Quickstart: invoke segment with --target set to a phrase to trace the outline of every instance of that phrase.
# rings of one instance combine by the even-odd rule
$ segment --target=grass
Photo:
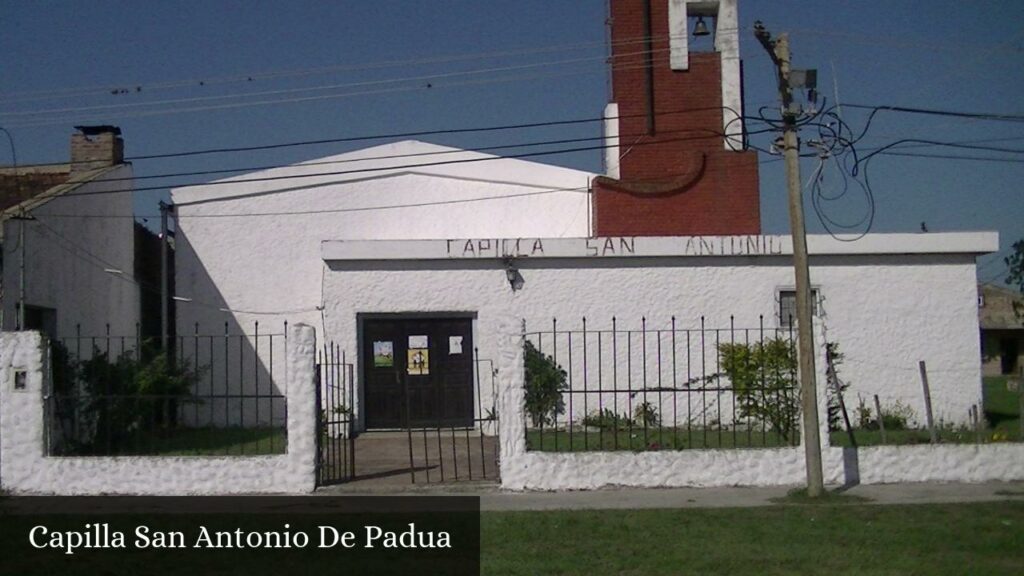
[[[580,575],[611,574],[625,575],[700,574],[756,575],[791,574],[1008,574],[1024,572],[1024,556],[1020,548],[1024,523],[1024,502],[887,506],[856,504],[726,509],[625,510],[485,513],[482,520],[483,574],[519,575],[536,574]]]
[[[658,427],[650,427],[645,431],[641,425],[630,430],[616,430],[593,431],[575,430],[571,433],[565,430],[531,429],[527,431],[527,445],[529,450],[550,452],[675,450],[693,449],[791,447],[799,444],[795,431],[789,441],[773,431]]]
[[[282,454],[286,453],[287,437],[286,429],[282,427],[243,428],[239,427],[212,427],[192,428],[183,427],[170,430],[162,430],[137,433],[125,440],[121,445],[110,450],[105,450],[103,446],[88,454],[70,453],[62,454],[67,456],[86,455],[129,456],[141,455],[152,456],[241,456]]]
[[[983,378],[983,403],[984,425],[979,435],[975,430],[965,427],[937,427],[937,435],[940,443],[986,443],[1016,441],[1021,441],[1019,402],[1018,392],[1007,390],[1007,376]],[[854,429],[854,433],[858,446],[921,444],[930,443],[930,435],[927,429],[886,430],[886,441],[882,443],[881,430]],[[830,443],[834,446],[850,446],[849,434],[844,430],[830,433]]]

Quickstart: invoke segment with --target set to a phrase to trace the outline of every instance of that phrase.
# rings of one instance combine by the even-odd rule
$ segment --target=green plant
[[[567,373],[551,357],[543,354],[531,342],[526,341],[524,345],[525,365],[525,398],[526,410],[534,427],[553,424],[558,416],[565,412],[565,404],[561,393],[569,388],[566,383]]]
[[[881,421],[887,431],[904,430],[909,428],[911,422],[917,418],[913,409],[907,405],[898,400],[891,405],[881,405]],[[857,410],[857,427],[866,430],[879,430],[879,417],[872,408],[866,405],[863,398],[859,397]]]
[[[796,429],[796,422],[799,411],[799,399],[795,383],[796,367],[796,354],[790,342],[781,338],[775,338],[749,344],[739,343],[725,343],[718,346],[721,359],[722,372],[730,379],[741,417],[755,419],[768,425],[786,441],[790,441]]]
[[[655,407],[649,402],[642,402],[635,407],[634,410],[633,415],[637,424],[647,427],[656,427],[660,425],[660,418]]]
[[[83,424],[70,433],[65,430],[67,449],[79,453],[117,453],[130,446],[134,435],[140,432],[159,433],[176,427],[180,404],[191,401],[190,392],[200,377],[184,360],[169,359],[166,353],[159,352],[143,355],[149,359],[140,360],[130,352],[123,353],[114,361],[106,353],[95,349],[91,359],[83,361],[73,360],[60,346],[54,346],[52,353],[54,392],[58,399],[58,408],[55,415],[63,422],[69,419]]]
[[[617,414],[610,409],[606,408],[602,410],[592,412],[584,417],[583,422],[583,426],[592,427],[608,430],[623,430],[636,426],[635,421],[627,415],[623,415]]]

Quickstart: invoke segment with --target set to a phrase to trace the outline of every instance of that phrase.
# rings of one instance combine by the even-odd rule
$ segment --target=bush
[[[635,421],[627,415],[622,415],[614,413],[611,409],[605,408],[599,412],[595,411],[584,417],[583,422],[584,426],[610,430],[623,430],[631,428],[635,426]]]
[[[634,407],[634,417],[636,421],[640,426],[653,427],[658,427],[660,424],[660,418],[655,407],[649,402],[644,402]]]
[[[890,406],[881,405],[881,421],[887,431],[908,429],[911,423],[916,420],[916,414],[912,408],[898,400]],[[871,408],[866,405],[863,398],[859,398],[859,404],[857,408],[857,415],[858,427],[865,430],[879,430],[879,421],[877,416]]]
[[[749,344],[739,343],[725,343],[719,345],[722,370],[732,383],[732,389],[742,417],[755,419],[768,425],[785,440],[789,441],[796,428],[796,420],[799,413],[799,400],[796,385],[796,354],[790,342],[779,338]]]
[[[57,400],[55,415],[63,425],[69,421],[81,423],[72,431],[65,430],[66,449],[75,453],[117,453],[130,445],[134,435],[141,431],[158,432],[176,427],[179,405],[190,400],[190,393],[199,376],[183,362],[170,359],[162,352],[151,355],[148,360],[140,360],[128,351],[112,361],[106,353],[95,349],[91,359],[84,361],[74,360],[58,344],[53,345],[54,392]]]
[[[561,393],[569,388],[566,383],[567,373],[551,357],[543,354],[530,342],[526,341],[524,345],[525,363],[525,398],[526,410],[534,427],[554,424],[558,416],[565,412],[565,404]]]

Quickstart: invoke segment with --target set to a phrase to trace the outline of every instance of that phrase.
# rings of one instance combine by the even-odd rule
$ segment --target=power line
[[[852,108],[872,110],[873,112],[886,111],[917,114],[976,119],[997,121],[1020,122],[1024,122],[1024,115],[1004,114],[1000,113],[956,111],[935,109],[918,108],[898,106],[854,104],[844,103],[843,106]]]
[[[353,72],[414,65],[448,63],[507,57],[570,51],[607,46],[607,41],[545,46],[503,51],[485,52],[378,62],[365,64],[343,64],[308,68],[282,69],[265,72],[254,72],[216,77],[198,78],[158,83],[124,82],[105,86],[99,86],[33,91],[0,93],[0,103],[60,98],[78,95],[107,95],[113,91],[126,90],[130,93],[150,92],[166,89],[209,86],[234,83],[247,83],[259,80],[306,76],[339,72]],[[633,37],[610,43],[616,46],[645,43],[647,37]],[[667,41],[672,35],[652,36],[653,42]]]
[[[137,187],[129,189],[113,190],[94,190],[70,193],[59,197],[64,198],[96,195],[163,190],[174,187],[183,187],[233,185],[245,183],[291,180],[331,176],[341,176],[353,174],[370,173],[449,165],[524,158],[600,150],[617,147],[619,144],[603,144],[599,145],[550,150],[525,152],[503,156],[489,156],[390,166],[378,166],[354,169],[291,175],[269,176],[215,181],[197,184],[185,183],[173,185]],[[637,143],[638,146],[705,139],[717,136],[722,138],[726,135],[708,130],[711,134],[694,137],[658,140],[658,141]],[[180,176],[193,175],[183,172]]]
[[[235,98],[297,94],[326,90],[383,85],[405,82],[417,82],[500,72],[512,71],[597,61],[606,62],[607,56],[596,56],[496,67],[376,80],[344,83],[310,87],[284,89],[237,94],[207,96],[129,103],[112,104],[78,107],[71,107],[11,112],[0,112],[0,116],[13,118],[75,112],[87,112],[103,110],[115,110],[201,102],[208,102]],[[617,55],[613,58],[625,58],[649,53],[646,50]],[[651,50],[651,53],[667,52],[669,48]]]

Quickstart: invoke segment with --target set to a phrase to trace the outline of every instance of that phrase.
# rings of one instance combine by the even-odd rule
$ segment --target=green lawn
[[[983,443],[1021,441],[1018,391],[1007,390],[1007,377],[1006,376],[983,378],[983,409],[984,421],[980,436],[973,429],[945,427],[937,430],[940,443],[974,443],[979,441]],[[879,430],[854,429],[858,446],[918,444],[930,443],[930,436],[927,429],[887,430],[884,444]],[[850,446],[849,434],[844,430],[830,433],[830,441],[832,446]]]
[[[597,576],[607,574],[630,575],[723,574],[731,575],[796,574],[925,574],[1024,574],[1024,499],[1018,502],[900,506],[855,505],[796,505],[742,509],[623,510],[485,513],[482,521],[483,574],[518,575],[548,574]]]
[[[738,430],[687,428],[649,428],[645,431],[642,426],[631,430],[577,431],[529,429],[527,433],[527,445],[529,450],[552,452],[670,450],[695,449],[785,447],[799,445],[799,440],[795,435],[788,440],[769,430]]]
[[[192,456],[257,455],[280,454],[286,453],[287,433],[284,427],[267,427],[251,428],[231,427],[225,428],[215,427],[192,428],[181,427],[170,429],[136,433],[119,441],[118,445],[109,449],[105,446],[98,446],[95,450],[85,453],[70,452],[61,455],[69,456],[84,455],[134,456],[136,455],[157,456]]]

